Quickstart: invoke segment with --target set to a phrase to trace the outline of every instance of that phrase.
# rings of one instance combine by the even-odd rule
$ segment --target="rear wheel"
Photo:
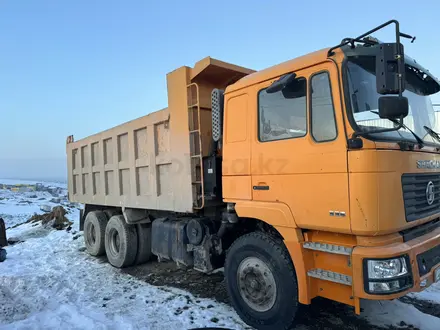
[[[90,255],[95,256],[102,256],[105,252],[105,245],[104,241],[106,224],[107,224],[107,218],[105,214],[101,211],[92,211],[87,214],[84,224],[84,239],[87,251]]]
[[[290,256],[282,241],[274,238],[267,234],[259,232],[254,232],[238,238],[229,249],[225,264],[226,285],[231,302],[237,312],[246,323],[258,329],[289,329],[294,325],[295,317],[298,307],[298,290],[295,272]]]
[[[121,268],[133,265],[136,257],[138,244],[138,240],[136,228],[134,225],[128,225],[122,215],[115,215],[110,218],[105,230],[105,250],[109,263],[115,267]]]

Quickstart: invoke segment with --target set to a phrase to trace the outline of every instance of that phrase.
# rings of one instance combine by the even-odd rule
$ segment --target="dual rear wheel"
[[[143,224],[131,225],[127,224],[123,216],[112,211],[92,211],[87,214],[84,225],[84,236],[86,248],[89,254],[95,256],[100,256],[106,254],[109,263],[115,267],[120,268],[126,267],[147,262],[151,257],[151,226],[148,224]]]

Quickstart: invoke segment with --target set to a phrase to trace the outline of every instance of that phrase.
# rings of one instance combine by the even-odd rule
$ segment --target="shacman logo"
[[[432,205],[435,199],[434,185],[432,181],[429,181],[426,188],[426,198],[428,205]]]
[[[417,168],[428,169],[436,169],[440,168],[440,161],[432,160],[418,160],[417,163]]]

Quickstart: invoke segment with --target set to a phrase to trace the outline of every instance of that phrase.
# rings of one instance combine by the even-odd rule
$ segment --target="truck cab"
[[[223,198],[231,203],[240,218],[259,219],[272,225],[282,238],[294,265],[298,284],[299,303],[310,304],[313,297],[320,296],[352,305],[359,314],[361,299],[394,299],[413,291],[421,291],[440,279],[440,137],[430,96],[440,92],[439,81],[427,70],[405,54],[395,45],[364,37],[344,41],[337,47],[322,50],[249,75],[226,89],[224,95]],[[236,299],[237,306],[244,301],[257,302],[243,294]]]

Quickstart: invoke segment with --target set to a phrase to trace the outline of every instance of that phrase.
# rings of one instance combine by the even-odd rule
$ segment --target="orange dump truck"
[[[425,289],[440,279],[440,136],[435,132],[434,111],[429,96],[440,91],[440,83],[432,74],[406,55],[400,39],[411,37],[400,32],[398,22],[390,21],[356,38],[345,38],[339,45],[303,56],[258,72],[209,58],[198,61],[193,68],[181,67],[167,75],[168,101],[167,108],[78,141],[69,136],[67,142],[69,195],[71,201],[85,204],[80,221],[88,253],[95,256],[105,254],[114,267],[124,267],[146,262],[154,255],[160,260],[172,260],[181,265],[208,273],[223,266],[231,303],[244,321],[257,329],[287,329],[294,325],[299,304],[311,304],[317,296],[351,305],[359,315],[361,299],[377,300],[392,299]],[[396,26],[396,40],[387,44],[374,39],[370,34],[386,26]]]

